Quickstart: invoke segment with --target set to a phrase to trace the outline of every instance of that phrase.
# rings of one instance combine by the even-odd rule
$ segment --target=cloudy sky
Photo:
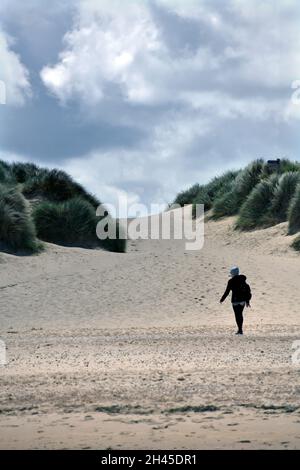
[[[284,156],[300,160],[298,129],[300,116],[299,105],[291,100],[293,82],[300,79],[300,4],[297,0],[53,0],[0,0],[0,79],[6,83],[7,105],[0,105],[0,158],[7,160],[33,161],[45,166],[65,169],[105,202],[113,202],[127,193],[130,201],[146,203],[170,202],[177,192],[196,182],[206,182],[210,177],[232,168],[237,168],[257,157],[270,158]]]

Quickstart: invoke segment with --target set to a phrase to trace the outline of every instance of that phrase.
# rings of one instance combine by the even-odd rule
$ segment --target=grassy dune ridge
[[[178,194],[174,202],[181,205],[203,203],[206,211],[212,209],[211,217],[216,220],[228,216],[237,215],[235,229],[246,231],[269,227],[288,220],[288,234],[294,234],[300,231],[300,162],[293,162],[287,159],[281,160],[279,167],[275,170],[262,159],[257,159],[243,169],[236,171],[229,171],[220,176],[216,177],[206,185],[195,184],[190,188]],[[293,247],[300,252],[299,234],[299,240],[293,243]]]
[[[96,235],[96,225],[102,219],[96,216],[96,209],[101,203],[95,196],[89,193],[66,173],[57,169],[49,170],[30,163],[15,163],[9,164],[0,160],[0,250],[27,253],[37,253],[43,249],[42,241],[68,246],[77,246],[91,248],[101,247],[113,251],[122,252],[126,251],[126,241],[120,238],[120,226],[116,227],[118,239],[99,240]]]

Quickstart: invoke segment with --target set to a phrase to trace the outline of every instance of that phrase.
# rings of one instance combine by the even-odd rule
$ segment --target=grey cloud
[[[72,60],[79,60],[81,36],[76,38],[76,49],[72,41],[67,45],[63,37],[69,31],[81,29],[76,5],[80,3],[82,9],[92,2],[53,2],[49,8],[45,8],[45,2],[11,0],[4,14],[0,7],[2,22],[9,33],[16,38],[14,48],[29,71],[33,96],[23,108],[0,107],[0,150],[65,168],[101,196],[101,188],[108,187],[107,194],[114,188],[132,193],[143,202],[170,202],[176,192],[197,181],[203,182],[226,169],[238,167],[257,157],[287,156],[298,159],[299,142],[297,120],[286,119],[285,109],[290,99],[290,80],[300,78],[298,47],[300,36],[295,27],[300,9],[296,1],[273,9],[270,1],[262,9],[261,2],[253,2],[252,11],[249,2],[196,1],[195,15],[189,12],[188,2],[182,4],[183,13],[169,2],[158,0],[143,4],[136,17],[134,11],[126,24],[126,12],[122,11],[122,21],[117,27],[96,15],[90,40],[85,40],[84,46],[89,50],[91,59],[86,60],[83,53],[77,69],[72,70],[67,94],[63,84],[59,90],[62,96],[67,95],[64,106],[58,99],[57,89],[42,82],[39,73],[46,66],[53,70],[62,63],[61,51],[73,53]],[[157,45],[153,50],[146,50],[147,37],[143,37],[142,45],[131,65],[121,73],[114,68],[114,61],[123,48],[120,42],[144,16],[149,23],[150,33],[158,32]],[[113,55],[108,43],[106,52],[107,68],[105,75],[100,58],[94,55],[95,41],[102,39],[105,28],[112,35],[117,53]],[[130,98],[128,93],[134,86],[134,80],[142,87],[149,88],[149,99],[138,101]],[[99,87],[104,95],[100,100],[95,99],[92,92]],[[88,68],[87,75],[77,76],[83,66]],[[220,19],[217,25],[210,21],[213,15]],[[89,77],[90,89],[85,87],[85,77]],[[118,28],[125,28],[118,37]]]
[[[40,160],[51,161],[55,164],[71,157],[79,157],[96,148],[104,150],[136,146],[143,136],[142,131],[128,126],[114,125],[98,118],[96,122],[88,122],[82,121],[82,115],[77,106],[71,106],[67,108],[62,108],[56,105],[52,98],[43,97],[42,99],[33,102],[22,108],[16,109],[5,107],[0,107],[0,120],[3,124],[0,129],[1,146],[3,150]]]

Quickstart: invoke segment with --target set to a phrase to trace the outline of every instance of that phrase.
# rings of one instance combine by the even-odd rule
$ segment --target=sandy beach
[[[0,253],[0,293],[1,321],[0,338],[6,343],[8,363],[0,368],[0,447],[11,449],[51,449],[55,448],[130,449],[223,449],[300,448],[300,366],[292,362],[293,342],[300,339],[299,302],[299,255],[290,248],[292,237],[286,237],[286,223],[264,230],[240,234],[233,231],[233,217],[217,222],[208,221],[205,226],[205,247],[200,251],[185,251],[184,241],[130,241],[127,254],[62,247],[48,244],[45,252],[38,256],[20,257]],[[245,336],[235,337],[236,328],[229,300],[221,306],[219,301],[228,280],[228,269],[236,263],[251,283],[253,294],[252,308],[245,313]]]

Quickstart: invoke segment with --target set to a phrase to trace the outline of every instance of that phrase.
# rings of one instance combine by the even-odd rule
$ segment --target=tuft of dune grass
[[[252,191],[241,208],[236,224],[236,228],[242,230],[251,230],[260,227],[266,227],[272,225],[273,223],[270,213],[270,208],[278,180],[278,175],[272,175],[271,177],[260,182]]]
[[[74,245],[90,247],[96,243],[95,236],[96,224],[95,211],[90,203],[80,198],[75,198],[62,203],[47,202],[42,202],[35,207],[33,211],[33,218],[36,228],[38,237],[44,241],[62,245]]]
[[[239,206],[239,201],[237,191],[236,193],[234,182],[233,183],[231,189],[220,197],[216,199],[213,206],[213,210],[212,219],[219,219],[223,217],[228,216],[234,215],[238,212]]]
[[[282,174],[279,180],[274,192],[274,196],[270,208],[270,212],[274,221],[274,224],[286,221],[288,218],[288,212],[291,201],[295,193],[297,186],[300,181],[300,172],[290,171]]]
[[[300,184],[298,184],[294,195],[291,201],[288,212],[288,216],[289,228],[288,227],[289,234],[294,234],[299,231],[300,231]]]
[[[16,162],[11,165],[10,170],[17,183],[24,183],[29,180],[36,177],[41,174],[42,171],[48,171],[46,170],[41,170],[37,165],[30,163],[26,163]]]
[[[179,193],[178,194],[175,199],[173,203],[173,204],[177,204],[181,206],[192,204],[194,200],[199,192],[204,187],[197,184],[195,184],[188,189]]]
[[[95,209],[90,202],[80,197],[77,197],[64,202],[51,202],[47,201],[39,204],[33,210],[33,216],[38,236],[41,240],[65,246],[76,246],[88,248],[93,248],[100,246],[110,251],[121,252],[126,252],[126,241],[124,238],[120,239],[121,235],[121,231],[117,223],[117,238],[101,240],[97,239],[96,231],[97,223],[101,220],[96,215]]]
[[[38,241],[36,237],[36,233],[34,224],[31,218],[28,203],[22,195],[16,188],[4,186],[5,185],[0,184],[0,242],[3,248],[17,252],[22,251],[32,253],[36,253],[41,250],[42,246]]]
[[[116,223],[117,239],[99,240],[96,235],[96,226],[100,219],[96,214],[96,210],[101,204],[99,200],[71,178],[67,173],[56,169],[52,170],[41,168],[31,163],[16,163],[8,164],[0,159],[0,249],[8,249],[12,251],[19,251],[38,252],[43,248],[37,237],[41,240],[64,245],[75,245],[94,248],[100,246],[108,250],[118,252],[125,252],[127,243],[117,220]]]
[[[300,234],[293,242],[291,246],[292,246],[293,249],[294,247],[294,250],[299,251],[300,251]]]
[[[260,227],[270,226],[291,219],[290,230],[298,231],[300,223],[296,222],[297,216],[297,209],[292,211],[291,206],[300,177],[300,163],[291,161],[287,159],[282,159],[279,166],[275,170],[262,159],[256,159],[240,171],[229,171],[220,176],[213,179],[207,184],[203,185],[195,184],[186,191],[181,192],[174,201],[180,204],[193,204],[193,216],[196,212],[195,204],[205,204],[205,210],[212,209],[211,218],[215,220],[227,216],[238,215],[237,229],[250,230]]]
[[[237,214],[250,193],[262,179],[264,172],[264,161],[260,159],[249,164],[245,169],[240,171],[232,182],[229,191],[216,198],[213,207],[213,218],[217,219],[225,216],[229,216]]]
[[[100,205],[100,201],[94,196],[89,193],[79,184],[72,179],[69,175],[62,171],[54,169],[55,170],[42,170],[36,175],[28,179],[24,182],[22,190],[24,195],[28,198],[39,197],[39,196],[49,201],[56,202],[63,202],[76,197],[82,197],[96,208]]]

